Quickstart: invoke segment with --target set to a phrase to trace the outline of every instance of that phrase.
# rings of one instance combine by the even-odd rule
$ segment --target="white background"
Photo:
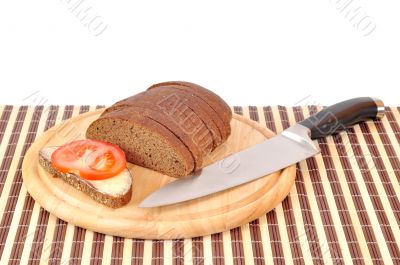
[[[185,80],[198,83],[217,92],[231,105],[260,105],[283,104],[288,105],[312,103],[327,105],[343,99],[358,96],[369,96],[380,97],[389,105],[400,105],[400,36],[400,1],[342,0],[286,1],[187,1],[99,1],[85,0],[74,10],[74,5],[79,0],[62,0],[26,1],[14,0],[0,2],[0,104],[111,104],[120,99],[136,93],[157,82],[171,80]],[[95,29],[93,21],[98,22],[99,27]],[[98,34],[101,27],[106,29]]]

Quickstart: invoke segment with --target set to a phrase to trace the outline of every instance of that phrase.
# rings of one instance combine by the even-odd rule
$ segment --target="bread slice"
[[[132,177],[130,171],[126,169],[114,177],[102,180],[86,180],[75,174],[71,173],[62,173],[53,168],[51,164],[51,154],[59,147],[44,147],[39,153],[39,164],[48,172],[56,177],[60,178],[75,188],[85,193],[97,202],[112,208],[118,208],[129,203],[132,195]]]
[[[124,107],[106,113],[93,122],[88,128],[86,132],[87,138],[92,139],[106,141],[118,145],[125,153],[128,162],[155,170],[167,175],[174,177],[180,177],[185,176],[192,172],[194,168],[194,161],[192,155],[187,148],[172,131],[162,124],[151,118],[149,118],[136,112]]]
[[[224,142],[230,134],[231,131],[230,122],[232,118],[232,112],[230,108],[225,101],[216,94],[209,90],[199,85],[193,83],[182,81],[167,81],[169,82],[164,82],[152,85],[147,89],[149,90],[165,86],[172,85],[184,87],[191,89],[191,92],[198,97],[199,100],[203,100],[207,104],[208,104],[210,108],[214,110],[221,119],[221,120],[224,125],[224,130],[222,130],[223,138],[222,136]]]

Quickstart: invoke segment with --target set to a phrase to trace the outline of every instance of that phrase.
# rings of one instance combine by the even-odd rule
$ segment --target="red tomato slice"
[[[59,171],[65,173],[76,173],[83,178],[90,180],[100,180],[110,178],[117,175],[126,168],[126,158],[124,152],[117,146],[113,144],[101,141],[93,140],[77,140],[60,147],[54,151],[51,158],[52,166]]]

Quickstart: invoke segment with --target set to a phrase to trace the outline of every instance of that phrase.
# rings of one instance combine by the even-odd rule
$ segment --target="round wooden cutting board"
[[[152,208],[138,208],[138,204],[148,195],[174,179],[151,170],[130,164],[128,166],[133,176],[133,190],[132,199],[128,205],[117,209],[111,209],[92,200],[86,195],[61,180],[50,175],[38,164],[38,154],[40,149],[46,146],[62,145],[73,140],[85,138],[85,132],[90,123],[96,119],[103,110],[98,110],[80,115],[48,130],[31,146],[25,156],[22,169],[24,183],[31,196],[45,209],[59,218],[78,226],[94,231],[117,236],[147,239],[170,239],[195,237],[219,232],[242,225],[259,217],[272,209],[286,197],[294,182],[295,176],[295,164],[283,170],[231,189],[190,201],[168,206]],[[207,163],[218,160],[232,153],[239,151],[256,144],[272,136],[272,132],[257,123],[238,115],[234,115],[231,123],[232,133],[226,143],[215,150],[209,157]]]

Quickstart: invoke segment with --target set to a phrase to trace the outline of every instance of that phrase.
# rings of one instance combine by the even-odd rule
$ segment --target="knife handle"
[[[358,97],[360,98],[355,98],[338,103],[326,108],[304,120],[299,123],[311,130],[311,139],[315,139],[328,136],[329,135],[337,133],[355,124],[372,119],[381,119],[384,115],[384,104],[381,100],[369,97]]]

